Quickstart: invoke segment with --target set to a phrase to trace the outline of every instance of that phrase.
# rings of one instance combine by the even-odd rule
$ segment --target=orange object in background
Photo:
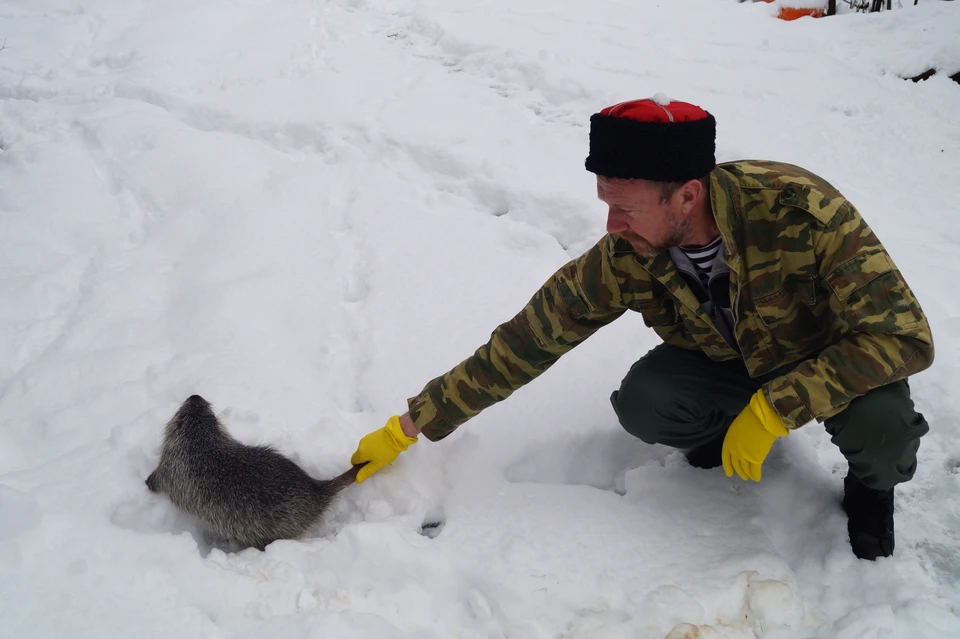
[[[813,8],[801,9],[782,7],[779,12],[778,17],[781,19],[789,21],[809,16],[815,18],[823,17],[825,9],[820,8]]]
[[[825,12],[825,8],[797,8],[781,7],[777,16],[781,19],[789,21],[808,16],[816,18],[822,17]],[[759,0],[763,2],[772,3],[777,0]]]

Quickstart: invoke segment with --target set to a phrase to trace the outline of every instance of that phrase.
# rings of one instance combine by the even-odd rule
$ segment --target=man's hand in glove
[[[359,472],[356,479],[357,483],[361,483],[378,471],[392,463],[396,458],[412,444],[418,441],[416,428],[408,414],[401,416],[392,416],[387,422],[385,426],[364,436],[360,441],[357,449],[351,458],[351,464],[358,464],[368,462]]]
[[[722,462],[725,473],[730,478],[735,471],[742,480],[751,479],[758,482],[761,480],[761,467],[777,438],[788,435],[788,431],[776,411],[768,402],[761,390],[753,395],[747,407],[735,418],[727,432],[722,447]]]

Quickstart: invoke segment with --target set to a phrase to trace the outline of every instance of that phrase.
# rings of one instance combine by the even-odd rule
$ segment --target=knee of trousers
[[[621,426],[630,434],[649,444],[663,443],[668,434],[676,430],[677,424],[685,421],[682,416],[676,414],[676,390],[665,380],[651,371],[647,371],[641,366],[631,369],[619,388],[611,394],[610,400]]]
[[[864,484],[869,487],[882,490],[911,479],[915,472],[920,438],[928,432],[929,427],[923,415],[916,411],[905,380],[877,388],[853,400],[843,412],[826,421],[826,427],[833,441],[849,461],[851,468]]]

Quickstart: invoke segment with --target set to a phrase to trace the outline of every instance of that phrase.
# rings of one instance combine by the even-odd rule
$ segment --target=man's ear
[[[683,184],[679,189],[681,198],[681,210],[685,215],[691,212],[701,196],[704,186],[700,180],[696,179],[692,179]]]

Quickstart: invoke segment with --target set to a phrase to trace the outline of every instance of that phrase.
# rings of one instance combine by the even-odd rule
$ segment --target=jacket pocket
[[[661,327],[672,326],[677,324],[679,319],[675,306],[671,303],[664,300],[659,300],[655,299],[637,303],[637,307],[642,316],[645,325],[652,328]]]
[[[800,276],[792,275],[787,277],[778,292],[753,300],[759,318],[766,329],[777,343],[789,350],[806,350],[818,343],[823,336],[824,330],[823,312],[827,302],[818,293],[816,278],[809,276]]]
[[[842,305],[845,321],[859,330],[873,330],[881,332],[894,332],[916,326],[924,319],[917,302],[902,276],[888,256],[883,251],[860,255],[837,268],[826,277],[826,282]]]

